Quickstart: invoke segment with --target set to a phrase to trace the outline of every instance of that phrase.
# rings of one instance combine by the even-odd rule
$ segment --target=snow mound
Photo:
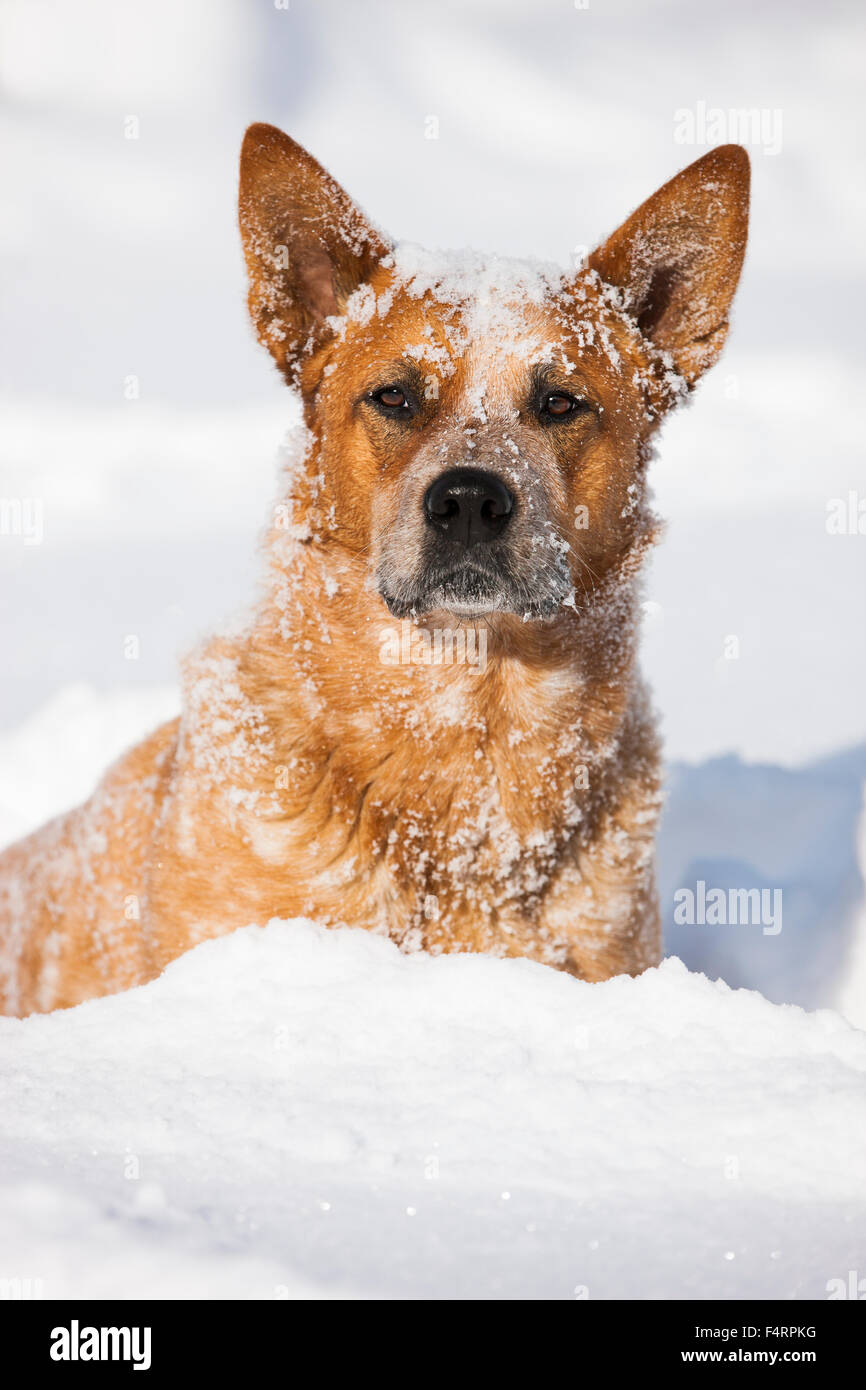
[[[2,1279],[38,1280],[46,1297],[424,1297],[443,1298],[826,1297],[827,1282],[864,1266],[866,1246],[866,1038],[830,1011],[811,1014],[692,975],[675,959],[641,977],[588,985],[529,961],[473,956],[404,956],[388,941],[357,931],[327,931],[304,921],[274,922],[202,944],[148,986],[52,1015],[0,1021]]]

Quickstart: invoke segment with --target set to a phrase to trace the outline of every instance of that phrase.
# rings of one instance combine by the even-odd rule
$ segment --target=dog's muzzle
[[[509,612],[524,618],[552,616],[571,590],[569,570],[561,554],[549,545],[537,521],[538,502],[527,511],[525,500],[494,471],[462,467],[449,469],[433,479],[422,496],[419,517],[417,499],[412,510],[412,556],[405,568],[400,562],[400,542],[394,532],[388,533],[377,569],[377,587],[392,615],[402,617],[443,610],[464,621],[496,612]],[[395,532],[400,536],[400,519]]]

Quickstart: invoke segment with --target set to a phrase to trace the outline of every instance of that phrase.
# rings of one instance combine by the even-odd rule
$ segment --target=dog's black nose
[[[434,481],[425,495],[424,508],[428,523],[449,539],[465,546],[488,543],[497,537],[507,524],[513,509],[514,498],[504,484],[493,474],[476,470],[459,469],[447,472]]]

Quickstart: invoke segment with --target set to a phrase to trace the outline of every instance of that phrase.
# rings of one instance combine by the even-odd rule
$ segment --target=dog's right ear
[[[249,126],[243,142],[240,165],[239,218],[249,282],[248,307],[260,342],[267,347],[288,380],[296,383],[299,360],[306,347],[316,345],[325,331],[325,318],[342,312],[347,299],[369,276],[390,248],[344,191],[306,151],[277,128],[263,123]]]
[[[621,290],[625,306],[646,338],[670,354],[678,371],[691,386],[718,357],[728,330],[730,309],[743,264],[748,228],[750,166],[746,149],[735,144],[715,147],[671,179],[631,215],[610,238],[589,257],[589,264],[605,282]]]

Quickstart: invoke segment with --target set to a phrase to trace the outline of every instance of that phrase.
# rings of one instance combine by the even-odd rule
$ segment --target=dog
[[[750,163],[742,146],[715,147],[668,182],[572,271],[392,244],[306,151],[274,127],[257,123],[246,132],[241,156],[239,210],[253,328],[304,407],[268,533],[263,594],[243,633],[211,639],[186,662],[182,714],[119,759],[88,802],[7,850],[0,860],[0,998],[7,1014],[58,1009],[148,981],[195,944],[247,924],[302,917],[384,933],[406,950],[526,956],[589,981],[644,971],[661,957],[653,846],[661,800],[659,747],[651,702],[637,666],[642,565],[660,529],[647,500],[647,470],[658,427],[720,354],[745,253]]]

